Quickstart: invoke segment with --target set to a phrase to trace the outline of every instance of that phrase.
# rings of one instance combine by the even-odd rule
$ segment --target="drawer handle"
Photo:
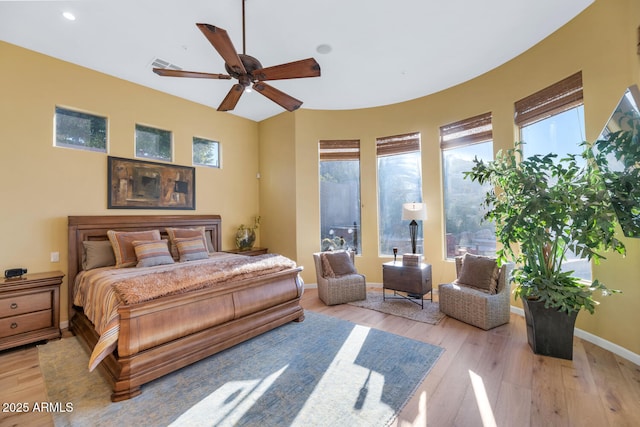
[[[10,329],[16,329],[18,326],[18,324],[14,322],[13,322],[10,327],[12,328]]]
[[[18,304],[14,302],[14,304],[13,302],[10,306],[11,309],[16,309],[18,308]]]

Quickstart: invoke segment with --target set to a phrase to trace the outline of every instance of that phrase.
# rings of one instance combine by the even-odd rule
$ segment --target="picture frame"
[[[168,209],[195,210],[195,168],[191,167],[139,160],[108,156],[108,209]]]

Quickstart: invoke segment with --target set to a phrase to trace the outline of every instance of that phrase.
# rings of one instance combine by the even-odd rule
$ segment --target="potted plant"
[[[343,249],[347,249],[346,240],[341,236],[334,236],[334,230],[329,230],[330,237],[325,237],[327,238],[322,239],[321,246],[321,251],[331,251]]]
[[[243,250],[251,250],[255,242],[256,236],[255,230],[259,229],[260,221],[260,216],[256,216],[254,219],[254,226],[246,226],[242,223],[238,228],[236,234],[236,245],[238,249]]]
[[[499,262],[512,261],[517,263],[511,280],[516,284],[514,294],[523,300],[529,343],[535,353],[568,359],[572,359],[574,323],[581,308],[593,313],[597,303],[593,293],[600,292],[603,296],[618,292],[610,289],[596,279],[588,283],[573,275],[574,271],[566,271],[563,264],[569,250],[579,257],[598,262],[606,251],[614,251],[624,255],[626,251],[623,243],[616,238],[617,217],[590,149],[586,145],[581,156],[571,155],[561,159],[555,154],[539,155],[523,158],[521,144],[517,143],[514,149],[499,152],[494,161],[485,162],[476,158],[472,169],[464,177],[483,184],[488,182],[494,189],[486,193],[483,205],[487,210],[484,219],[495,222],[497,239],[503,247],[496,252]]]

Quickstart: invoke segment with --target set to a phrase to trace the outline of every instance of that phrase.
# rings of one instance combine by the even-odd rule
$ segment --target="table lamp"
[[[418,225],[417,220],[426,220],[427,216],[426,207],[424,203],[404,203],[402,207],[402,220],[411,220],[410,225],[409,223],[411,241],[412,251],[413,254],[416,254],[416,249],[417,231]]]

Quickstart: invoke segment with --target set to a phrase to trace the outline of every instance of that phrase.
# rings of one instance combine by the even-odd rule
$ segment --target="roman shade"
[[[376,138],[376,150],[377,156],[387,156],[420,151],[420,133],[412,133],[378,138]]]
[[[580,71],[558,82],[520,100],[515,103],[515,122],[519,127],[523,127],[578,106],[583,104],[583,96],[582,73]]]
[[[360,156],[359,148],[360,144],[360,140],[320,140],[319,145],[320,161],[359,160]]]
[[[492,132],[492,113],[488,112],[480,115],[445,125],[440,128],[440,148],[444,150],[489,141],[493,139]]]

